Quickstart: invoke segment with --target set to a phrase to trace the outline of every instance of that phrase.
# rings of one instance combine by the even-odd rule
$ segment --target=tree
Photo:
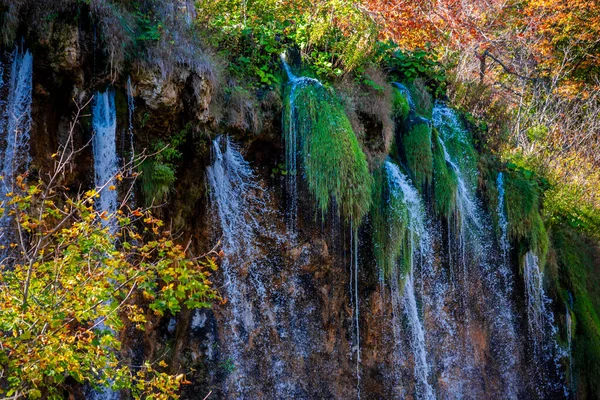
[[[114,216],[96,210],[93,203],[101,190],[116,190],[111,186],[73,195],[59,185],[64,173],[71,165],[73,155],[72,138],[75,125],[72,124],[68,141],[55,156],[55,168],[46,180],[33,181],[24,176],[17,177],[12,190],[3,201],[3,212],[12,216],[17,239],[9,245],[8,256],[0,262],[0,393],[13,399],[26,398],[62,399],[77,386],[86,385],[93,388],[110,387],[114,390],[126,389],[136,398],[168,399],[178,397],[178,389],[186,377],[167,373],[165,360],[147,360],[143,365],[132,366],[118,356],[121,345],[118,335],[129,323],[144,330],[148,310],[159,316],[178,313],[183,307],[191,308],[208,307],[217,296],[209,279],[216,266],[213,251],[201,257],[193,257],[163,229],[163,223],[146,210],[129,210],[125,201]],[[124,180],[123,174],[118,174],[116,180]],[[112,223],[117,229],[108,228]]]

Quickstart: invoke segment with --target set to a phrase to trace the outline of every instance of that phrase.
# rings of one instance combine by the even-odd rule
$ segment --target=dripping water
[[[572,346],[572,325],[571,308],[567,302],[565,302],[566,321],[567,343],[567,351],[569,374],[569,384],[567,388],[570,396],[574,392],[573,387],[574,376],[573,375],[573,369]],[[569,297],[571,296],[569,292]]]
[[[356,364],[357,392],[359,399],[360,397],[360,386],[361,378],[360,369],[361,359],[360,336],[359,311],[358,275],[358,229],[354,227],[353,221],[351,221],[350,228],[350,244],[351,262],[350,264],[351,300],[353,304],[354,312],[354,323],[353,321],[355,340]]]

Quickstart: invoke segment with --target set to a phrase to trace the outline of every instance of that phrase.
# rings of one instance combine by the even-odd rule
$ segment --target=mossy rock
[[[433,172],[433,159],[431,126],[428,121],[420,117],[416,117],[410,122],[408,132],[402,137],[402,148],[407,165],[410,170],[415,186],[421,191],[432,182]]]
[[[336,203],[343,217],[350,221],[360,222],[369,210],[371,202],[372,177],[369,170],[367,161],[342,104],[324,87],[314,84],[296,88],[294,95],[295,121],[289,121],[291,100],[288,94],[284,112],[284,127],[286,131],[292,127],[296,129],[303,170],[310,191],[316,198],[318,205],[324,215],[332,202]]]

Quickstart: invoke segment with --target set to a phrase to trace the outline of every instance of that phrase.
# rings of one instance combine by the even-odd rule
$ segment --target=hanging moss
[[[438,138],[438,133],[435,127],[432,131],[433,155],[433,177],[434,199],[434,206],[437,213],[446,217],[450,216],[454,210],[456,205],[456,200],[458,181],[455,171],[448,165],[445,159],[444,153]]]
[[[414,183],[417,188],[421,190],[431,182],[433,174],[433,155],[431,145],[431,126],[427,121],[421,118],[417,118],[416,121],[413,121],[409,130],[403,137],[402,142],[402,147],[407,164],[412,174]]]
[[[533,249],[540,259],[540,266],[544,266],[549,247],[549,237],[541,213],[541,191],[536,179],[529,171],[516,170],[507,172],[505,178],[505,200],[510,236],[521,243],[521,248],[523,252]]]
[[[284,112],[284,129],[288,130],[292,122],[297,132],[304,174],[310,191],[315,197],[320,208],[324,214],[333,200],[336,203],[342,214],[347,220],[361,221],[370,208],[372,179],[366,159],[341,103],[336,99],[324,87],[313,85],[296,88],[294,103],[296,121],[289,121],[290,100],[289,95]]]
[[[371,210],[371,218],[373,233],[374,256],[384,279],[389,279],[397,265],[401,254],[407,256],[411,253],[407,250],[407,227],[409,223],[409,214],[401,192],[391,190],[385,166],[383,166],[374,172],[374,181],[372,194],[373,198]],[[407,259],[400,263],[405,266],[410,265]]]
[[[394,87],[393,90],[393,113],[395,118],[400,121],[404,121],[407,117],[410,111],[410,107],[408,101],[404,95],[398,89]]]
[[[578,392],[578,398],[590,398],[592,394],[600,392],[600,319],[596,310],[600,310],[600,262],[600,251],[595,243],[566,227],[556,227],[553,237],[553,247],[556,252],[557,263],[560,270],[560,285],[565,292],[571,293],[571,298],[567,294],[563,300],[569,304],[572,300],[573,328],[573,362],[575,385]]]

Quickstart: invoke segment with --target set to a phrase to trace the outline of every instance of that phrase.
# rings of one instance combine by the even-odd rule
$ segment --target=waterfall
[[[469,166],[465,147],[469,145],[468,133],[462,126],[455,111],[438,101],[433,110],[433,122],[440,134],[439,140],[446,162],[456,172],[457,185],[458,243],[459,255],[450,261],[462,276],[460,281],[465,330],[472,331],[470,320],[473,316],[471,303],[479,304],[482,310],[480,318],[492,327],[490,342],[491,347],[499,366],[499,372],[504,386],[502,395],[506,398],[518,398],[520,381],[516,371],[516,366],[519,359],[519,351],[516,337],[514,313],[507,282],[511,279],[509,266],[505,259],[509,253],[506,242],[501,244],[502,261],[495,257],[495,243],[492,238],[490,217],[484,212],[476,196],[476,170]],[[470,357],[466,361],[465,370],[471,370],[466,377],[471,380],[478,375],[482,376],[487,373],[471,362]],[[446,146],[446,141],[453,141],[461,154],[451,155]],[[468,353],[472,347],[469,334],[463,349]],[[504,215],[503,199],[501,214]],[[479,282],[483,283],[483,287],[479,287]],[[474,293],[483,290],[479,295]]]
[[[116,152],[116,121],[115,92],[108,89],[105,93],[97,92],[92,109],[92,125],[94,133],[92,144],[93,148],[95,179],[94,184],[100,196],[96,206],[97,210],[112,215],[117,211],[118,205],[117,192],[115,189],[115,178],[118,172],[118,158]],[[116,225],[114,219],[110,218],[108,223],[111,231],[116,230]]]
[[[415,277],[415,266],[418,250],[424,255],[430,250],[430,243],[425,224],[425,211],[420,197],[417,191],[409,182],[408,178],[400,171],[399,167],[387,159],[384,165],[390,191],[390,196],[402,197],[408,211],[408,224],[409,246],[407,250],[411,253],[408,258],[410,266],[405,283],[402,300],[405,314],[408,320],[411,333],[411,346],[414,362],[414,372],[416,383],[417,399],[431,399],[435,398],[433,390],[429,382],[429,366],[427,360],[427,353],[425,339],[425,331],[418,310],[414,283]],[[391,285],[393,303],[399,303],[400,290],[397,286],[400,278],[397,267]],[[400,307],[394,306],[394,315]],[[398,333],[395,329],[395,335],[398,343]],[[394,321],[394,325],[398,325],[399,321]]]
[[[116,139],[116,121],[115,92],[109,89],[105,93],[97,92],[92,107],[92,122],[93,134],[92,145],[94,162],[95,188],[99,193],[99,199],[95,205],[98,212],[105,213],[111,218],[102,221],[112,234],[117,230],[116,220],[111,217],[116,213],[118,206],[117,192],[115,186],[116,182],[115,178],[118,171],[118,163]],[[119,392],[107,387],[93,392],[89,395],[95,400],[116,400],[120,398]],[[107,330],[102,321],[98,326],[98,330]]]
[[[513,278],[509,263],[510,243],[508,236],[508,222],[505,210],[505,199],[504,180],[503,173],[499,171],[497,178],[498,200],[497,209],[498,225],[500,229],[500,235],[499,244],[501,252],[501,256],[500,273],[504,280],[504,287],[507,297],[512,293],[512,282]]]
[[[0,206],[5,202],[7,194],[13,191],[14,180],[18,174],[26,173],[30,160],[29,149],[29,141],[32,122],[31,116],[32,94],[32,79],[33,57],[29,51],[22,52],[17,47],[12,54],[12,65],[8,81],[8,95],[7,100],[0,103],[2,110],[0,125],[0,145],[3,149],[2,158],[0,162],[0,174],[3,178],[0,184]],[[0,245],[7,245],[11,240],[10,235],[12,220],[8,215],[1,215],[0,220]],[[8,251],[1,250],[0,255],[0,262],[8,256]],[[0,88],[4,86],[4,81],[0,76]]]
[[[135,159],[134,136],[133,119],[135,108],[135,103],[133,94],[133,90],[131,82],[131,77],[128,77],[127,84],[127,92],[128,114],[128,136],[130,148],[130,155],[128,167],[128,174],[131,176],[134,167]]]
[[[561,371],[560,358],[567,356],[557,343],[556,338],[558,331],[551,308],[551,301],[547,296],[544,289],[544,275],[540,267],[538,257],[531,250],[524,257],[523,275],[525,284],[528,327],[533,358],[533,362],[538,363],[540,366],[534,370],[537,381],[535,388],[542,397],[562,392],[563,396],[568,397],[569,391],[567,386],[564,382],[564,377]],[[566,325],[570,325],[569,319]],[[570,319],[568,308],[567,313]],[[543,367],[548,365],[548,369]]]
[[[543,352],[543,338],[545,331],[545,325],[547,321],[553,321],[553,315],[547,312],[546,306],[549,301],[545,294],[543,286],[543,273],[539,267],[538,257],[531,251],[526,254],[523,273],[525,282],[527,304],[528,326],[530,335],[533,341],[533,348],[535,353],[540,354]]]
[[[257,267],[253,262],[258,256],[255,236],[260,228],[257,215],[265,206],[264,200],[259,197],[263,192],[248,162],[244,160],[236,145],[227,138],[219,137],[212,143],[212,154],[213,164],[207,168],[207,176],[210,188],[210,198],[221,228],[221,247],[226,256],[220,265],[224,278],[224,289],[232,315],[227,322],[227,354],[235,369],[234,373],[230,375],[228,385],[232,397],[241,398],[247,396],[247,381],[252,372],[251,364],[244,352],[250,335],[260,322],[254,320],[253,306],[248,282],[240,274],[240,269],[244,262],[249,274]],[[255,281],[257,290],[264,294],[265,287],[261,281]]]

